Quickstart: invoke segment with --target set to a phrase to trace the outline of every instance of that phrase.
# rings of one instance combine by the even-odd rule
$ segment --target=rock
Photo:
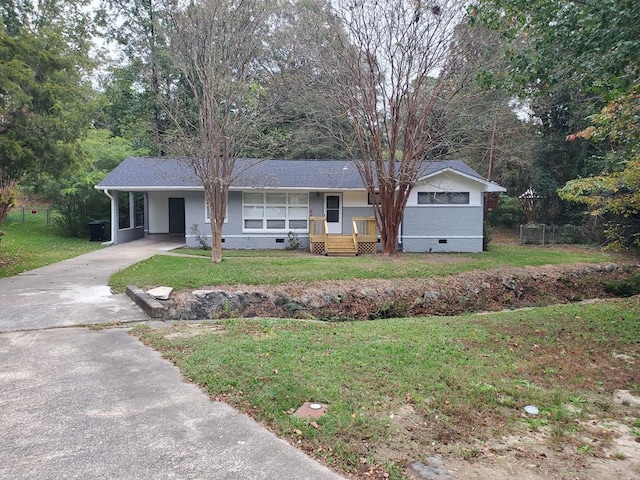
[[[631,364],[635,364],[635,358],[631,356],[626,354],[620,353],[614,353],[612,354],[613,358],[619,359]]]
[[[199,320],[218,318],[230,318],[242,316],[258,316],[258,312],[265,312],[274,315],[278,312],[273,309],[273,304],[266,293],[256,291],[254,292],[242,291],[230,292],[222,290],[194,290],[191,297],[177,304],[166,315],[166,319]],[[272,307],[266,309],[262,306]]]
[[[480,290],[480,288],[474,285],[466,285],[466,288],[467,292],[477,295],[479,294]]]
[[[211,293],[213,293],[213,290],[195,290],[191,292],[196,298],[201,299],[205,298]]]
[[[413,462],[408,465],[408,472],[411,478],[418,480],[453,480],[448,470],[445,468],[443,460],[439,457],[434,457],[428,458],[428,465],[418,462]]]
[[[620,404],[627,406],[636,407],[640,407],[640,397],[634,396],[630,391],[626,390],[616,390],[614,393],[614,402]]]
[[[592,269],[597,272],[611,272],[617,270],[619,267],[619,265],[615,263],[609,263],[611,264],[597,265]]]
[[[147,291],[146,293],[152,297],[159,300],[168,300],[171,293],[172,293],[173,289],[172,287],[167,287],[161,286]]]
[[[503,277],[502,282],[503,286],[508,289],[514,291],[517,289],[517,285],[516,280],[512,277]]]
[[[431,303],[433,301],[439,298],[440,296],[439,292],[431,291],[427,292],[425,292],[423,296],[423,303],[427,305]]]

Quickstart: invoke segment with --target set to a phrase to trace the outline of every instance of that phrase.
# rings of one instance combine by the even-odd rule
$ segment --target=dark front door
[[[185,198],[169,198],[169,233],[182,234],[186,234],[185,213]]]
[[[328,230],[327,233],[334,234],[342,234],[342,209],[341,194],[327,194],[325,197],[325,212]]]

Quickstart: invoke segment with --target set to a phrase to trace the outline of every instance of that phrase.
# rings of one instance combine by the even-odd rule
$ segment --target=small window
[[[263,227],[263,220],[249,220],[245,219],[244,224],[245,228],[248,229],[262,229]]]
[[[271,229],[280,230],[285,229],[286,225],[286,221],[284,220],[275,220],[267,219],[267,229]]]
[[[205,223],[210,223],[211,219],[211,215],[210,214],[211,212],[208,204],[205,197]],[[225,223],[227,223],[228,217],[228,201],[227,203],[224,222]]]
[[[307,220],[289,220],[289,228],[292,229],[302,230],[307,228]]]
[[[376,192],[374,196],[370,193],[368,193],[368,198],[367,202],[369,206],[375,204],[379,205],[381,202],[380,192]]]
[[[418,192],[418,204],[423,205],[460,205],[469,204],[470,200],[469,199],[470,195],[469,192]]]

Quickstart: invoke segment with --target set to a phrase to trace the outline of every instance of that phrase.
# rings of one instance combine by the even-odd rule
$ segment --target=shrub
[[[623,280],[617,280],[606,283],[604,286],[605,292],[621,297],[629,297],[640,294],[640,273],[633,275],[627,279]]]
[[[500,199],[498,206],[495,210],[489,212],[488,217],[488,223],[493,226],[508,228],[514,228],[518,225],[523,223],[524,219],[524,213],[516,197],[503,196]]]

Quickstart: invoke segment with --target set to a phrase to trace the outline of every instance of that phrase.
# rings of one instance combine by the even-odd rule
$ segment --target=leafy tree
[[[493,72],[519,86],[528,85],[528,95],[534,90],[544,90],[560,85],[589,94],[603,95],[606,99],[613,99],[637,83],[640,72],[640,38],[637,33],[637,21],[640,16],[640,4],[635,0],[515,0],[507,2],[499,0],[478,0],[469,10],[472,18],[480,19],[496,30],[501,31],[511,44],[506,51],[509,61],[509,67],[501,72]]]
[[[89,2],[78,0],[60,1],[52,0],[45,2],[4,2],[0,6],[0,174],[3,178],[3,186],[13,192],[18,181],[38,179],[44,171],[53,176],[59,175],[74,159],[78,152],[76,141],[86,127],[92,110],[92,90],[86,76],[93,66],[88,56],[91,34],[91,20],[85,9]],[[0,198],[0,210],[8,211],[13,193]]]
[[[53,175],[60,173],[77,152],[75,142],[86,127],[91,110],[91,88],[85,77],[92,65],[88,58],[88,43],[76,35],[86,30],[84,15],[79,18],[73,17],[75,10],[61,2],[51,1],[39,6],[39,12],[31,12],[30,2],[20,3],[20,8],[8,8],[16,4],[4,4],[4,21],[0,26],[0,147],[1,167],[5,175],[18,180],[26,175],[35,176],[40,172],[45,171]],[[64,23],[56,15],[70,15]],[[81,31],[70,33],[72,27]]]
[[[92,129],[79,144],[80,153],[73,165],[69,166],[64,175],[58,179],[49,177],[44,183],[43,191],[52,200],[55,211],[54,221],[63,235],[82,237],[86,235],[88,222],[95,220],[101,220],[109,218],[110,204],[106,196],[101,192],[95,190],[94,186],[101,180],[127,156],[142,156],[148,154],[147,150],[134,148],[130,142],[120,137],[114,137],[109,130],[98,130]]]
[[[453,48],[452,55],[456,55],[458,63],[464,66],[458,94],[450,103],[448,108],[453,112],[451,121],[446,127],[446,146],[445,157],[463,160],[487,178],[505,186],[512,195],[518,195],[531,186],[534,174],[534,157],[536,141],[535,133],[538,125],[518,111],[519,107],[512,92],[485,83],[484,72],[505,69],[505,62],[502,58],[504,43],[502,36],[481,25],[466,25],[458,26],[459,34]],[[469,82],[469,76],[475,80]]]
[[[323,87],[330,81],[327,71],[318,68],[315,60],[328,45],[325,33],[309,26],[313,18],[322,17],[321,3],[311,1],[281,1],[274,4],[270,19],[271,27],[264,41],[265,51],[263,61],[267,62],[271,75],[261,78],[261,86],[267,102],[272,108],[268,116],[264,117],[256,130],[256,135],[243,150],[242,155],[251,158],[291,158],[340,159],[347,157],[342,143],[338,138],[350,136],[349,124],[339,118],[335,103],[328,100]]]
[[[637,19],[640,15],[640,4],[633,0],[585,0],[581,1],[561,0],[544,0],[503,2],[496,0],[480,0],[470,8],[471,16],[502,32],[508,44],[506,51],[506,68],[494,70],[487,77],[498,84],[507,86],[527,101],[541,122],[540,139],[535,158],[540,188],[552,200],[546,210],[559,217],[561,206],[552,192],[574,177],[598,174],[608,167],[597,159],[605,158],[602,152],[608,149],[607,142],[578,141],[566,142],[567,135],[583,130],[587,125],[585,120],[608,102],[616,102],[635,90],[640,78],[640,38],[637,34]],[[575,198],[565,193],[563,199]],[[579,203],[589,204],[585,199]]]
[[[162,147],[167,129],[170,125],[170,121],[166,116],[164,110],[165,99],[170,93],[175,78],[168,55],[168,24],[173,2],[162,0],[135,0],[124,2],[117,0],[102,0],[101,4],[105,20],[105,35],[124,57],[124,61],[110,68],[105,87],[105,96],[107,103],[102,121],[104,126],[111,129],[115,136],[125,135],[137,144],[149,149],[153,154],[162,155]]]
[[[593,124],[585,129],[568,137],[570,141],[584,140],[607,143],[613,147],[604,159],[606,167],[602,174],[589,177],[580,178],[570,181],[559,191],[563,199],[586,205],[591,216],[602,217],[607,221],[605,233],[608,241],[613,248],[627,248],[640,249],[640,122],[640,89],[637,89],[609,104],[599,113],[591,117]]]
[[[108,76],[103,82],[102,87],[103,91],[100,97],[100,111],[96,117],[95,124],[97,128],[110,130],[113,136],[125,138],[138,148],[147,149],[151,155],[161,155],[162,145],[157,139],[164,141],[163,136],[167,127],[163,125],[161,133],[156,127],[158,123],[154,122],[154,115],[152,106],[155,101],[142,80],[140,67],[136,65],[125,65],[118,67],[110,67]]]
[[[18,198],[18,187],[17,182],[13,179],[8,179],[0,175],[0,225],[2,225],[12,208],[16,206]],[[2,234],[0,231],[0,237]]]
[[[272,0],[265,5],[265,14],[269,14],[270,29],[263,29],[262,62],[270,74],[258,76],[253,79],[260,88],[261,97],[274,108],[269,115],[261,118],[243,144],[239,156],[250,158],[344,158],[345,154],[333,135],[329,135],[326,127],[335,117],[319,87],[318,77],[320,73],[313,62],[318,36],[310,29],[305,28],[304,19],[309,10],[309,2]],[[166,136],[174,126],[167,112],[167,106],[176,93],[175,86],[181,82],[168,48],[168,31],[173,3],[162,0],[137,0],[125,3],[112,0],[103,0],[103,8],[111,26],[107,28],[107,36],[117,44],[125,63],[110,68],[104,86],[105,101],[104,113],[99,120],[99,125],[112,131],[114,135],[127,137],[136,145],[147,148],[155,155],[162,155]]]

